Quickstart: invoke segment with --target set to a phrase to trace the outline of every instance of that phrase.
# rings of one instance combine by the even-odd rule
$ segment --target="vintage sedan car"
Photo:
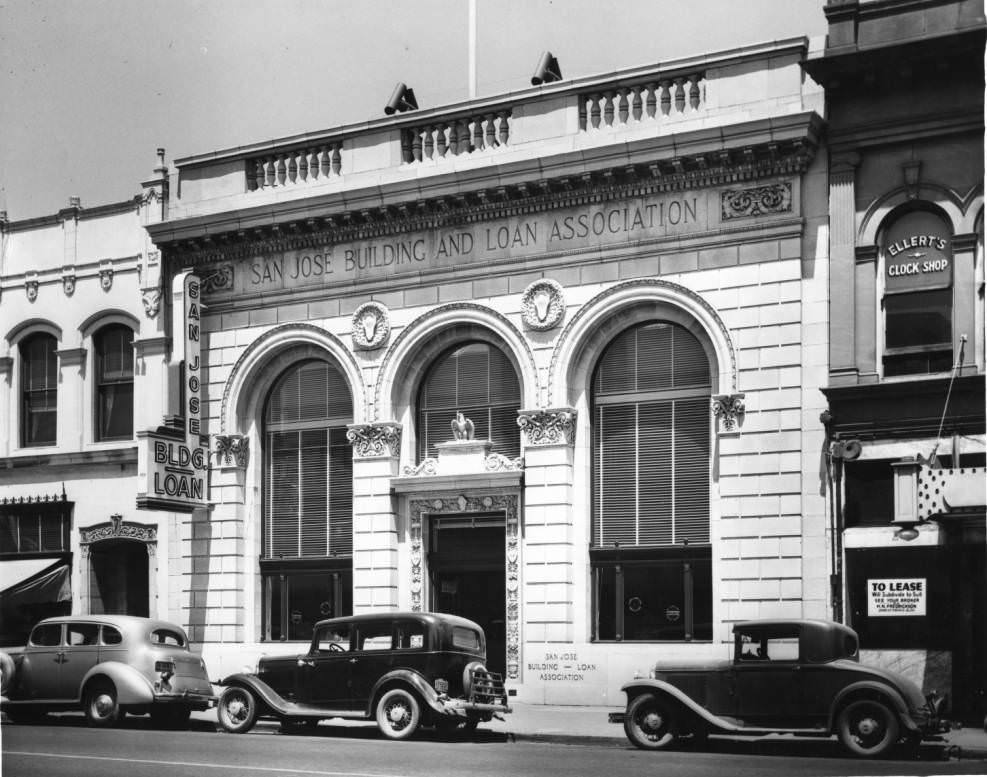
[[[254,674],[234,674],[219,682],[226,687],[219,697],[218,716],[223,729],[233,733],[248,732],[260,716],[277,719],[285,726],[295,723],[315,723],[328,718],[375,719],[380,731],[390,739],[408,739],[423,723],[448,732],[458,728],[470,730],[497,714],[510,712],[501,675],[487,671],[485,637],[481,626],[464,618],[436,613],[396,612],[381,614],[369,614],[325,620],[316,624],[309,651],[297,656],[262,656]]]
[[[171,727],[187,725],[192,710],[203,710],[214,706],[216,699],[201,656],[191,653],[185,630],[171,622],[134,616],[94,615],[54,617],[40,621],[32,630],[26,646],[20,652],[0,653],[0,668],[3,678],[3,695],[0,707],[12,721],[35,721],[52,711],[82,709],[90,726],[105,727],[113,724],[125,714],[149,714],[156,723]]]
[[[939,718],[943,700],[934,693],[925,698],[917,686],[899,674],[859,664],[857,634],[850,628],[833,622],[813,620],[770,620],[739,623],[734,626],[734,660],[700,665],[656,665],[648,678],[635,679],[622,687],[627,696],[626,712],[610,714],[610,722],[622,722],[630,742],[643,749],[662,749],[683,737],[702,738],[710,734],[762,736],[773,732],[825,737],[836,734],[843,745],[857,756],[874,757],[884,753],[902,738],[915,744],[925,739],[939,739],[950,726]]]

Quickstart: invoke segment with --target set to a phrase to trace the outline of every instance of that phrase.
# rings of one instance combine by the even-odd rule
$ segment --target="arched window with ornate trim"
[[[459,345],[440,356],[430,368],[419,394],[417,409],[418,460],[436,456],[435,444],[450,441],[453,437],[450,424],[459,411],[473,422],[475,439],[488,439],[493,442],[492,451],[510,458],[520,456],[520,433],[517,421],[517,412],[521,403],[520,383],[514,365],[499,348],[484,342],[472,342]]]
[[[343,373],[327,361],[311,360],[294,365],[278,379],[267,400],[264,417],[264,509],[261,565],[264,595],[264,638],[270,640],[309,640],[314,623],[319,619],[349,614],[352,610],[352,449],[346,437],[347,425],[354,419],[352,398]]]
[[[26,447],[56,445],[57,440],[57,385],[58,381],[57,344],[56,338],[44,332],[27,336],[19,345],[21,364],[21,445]]]
[[[684,327],[670,322],[651,322],[625,330],[610,342],[597,364],[592,383],[592,532],[590,549],[594,594],[594,640],[695,640],[712,638],[712,589],[710,535],[710,402],[712,382],[708,357],[700,341]]]

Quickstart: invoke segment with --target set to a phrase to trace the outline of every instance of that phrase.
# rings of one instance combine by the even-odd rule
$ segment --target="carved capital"
[[[745,413],[744,393],[714,395],[712,399],[712,411],[714,416],[720,420],[723,432],[734,432],[739,431],[738,426],[741,422]]]
[[[230,434],[228,435],[214,435],[215,449],[218,463],[223,466],[234,466],[240,469],[245,469],[249,459],[249,438],[243,435]]]
[[[361,458],[399,457],[402,432],[402,426],[395,422],[385,422],[368,424],[352,424],[347,427],[347,439],[353,447],[355,456]]]
[[[552,408],[554,409],[520,410],[517,422],[524,435],[525,444],[532,446],[561,445],[573,445],[575,436],[576,418],[576,411],[572,408]]]
[[[387,308],[380,303],[371,301],[360,305],[353,313],[351,330],[354,347],[361,350],[375,350],[386,344],[390,333],[390,326]]]
[[[147,317],[152,318],[156,317],[159,311],[162,293],[160,288],[143,289],[141,293],[142,299],[142,303]]]

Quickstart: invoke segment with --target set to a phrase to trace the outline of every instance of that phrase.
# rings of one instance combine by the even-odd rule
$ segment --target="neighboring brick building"
[[[845,562],[845,577],[834,577],[834,609],[860,632],[863,659],[900,669],[926,688],[951,693],[953,715],[979,724],[987,710],[987,556],[985,546],[984,241],[983,209],[985,12],[980,0],[926,0],[922,2],[829,2],[824,6],[830,30],[825,51],[808,59],[805,70],[826,89],[830,179],[830,373],[826,390],[831,447],[837,566]],[[880,598],[881,585],[917,585],[921,592],[910,604]]]
[[[315,619],[352,610],[419,608],[459,612],[480,621],[490,637],[490,660],[520,699],[553,703],[620,703],[620,683],[660,658],[725,656],[731,622],[761,616],[825,617],[830,613],[826,502],[820,473],[828,337],[827,160],[820,144],[822,93],[800,70],[808,42],[795,39],[534,88],[180,160],[167,220],[147,227],[163,258],[165,290],[193,270],[201,285],[201,371],[185,394],[202,403],[196,419],[211,441],[210,506],[190,513],[146,512],[182,551],[169,570],[168,615],[190,627],[214,675],[237,669],[261,653],[297,651]],[[192,275],[182,305],[198,292]],[[183,446],[198,447],[186,426]],[[151,479],[137,488],[150,500]]]

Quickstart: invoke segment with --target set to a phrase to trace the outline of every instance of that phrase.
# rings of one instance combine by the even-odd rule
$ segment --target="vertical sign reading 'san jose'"
[[[208,451],[201,445],[201,290],[199,277],[187,270],[173,279],[172,376],[181,382],[179,397],[172,397],[172,406],[177,412],[177,418],[158,429],[138,432],[138,475],[142,490],[138,493],[137,506],[143,509],[157,509],[189,512],[205,504],[208,472]]]

